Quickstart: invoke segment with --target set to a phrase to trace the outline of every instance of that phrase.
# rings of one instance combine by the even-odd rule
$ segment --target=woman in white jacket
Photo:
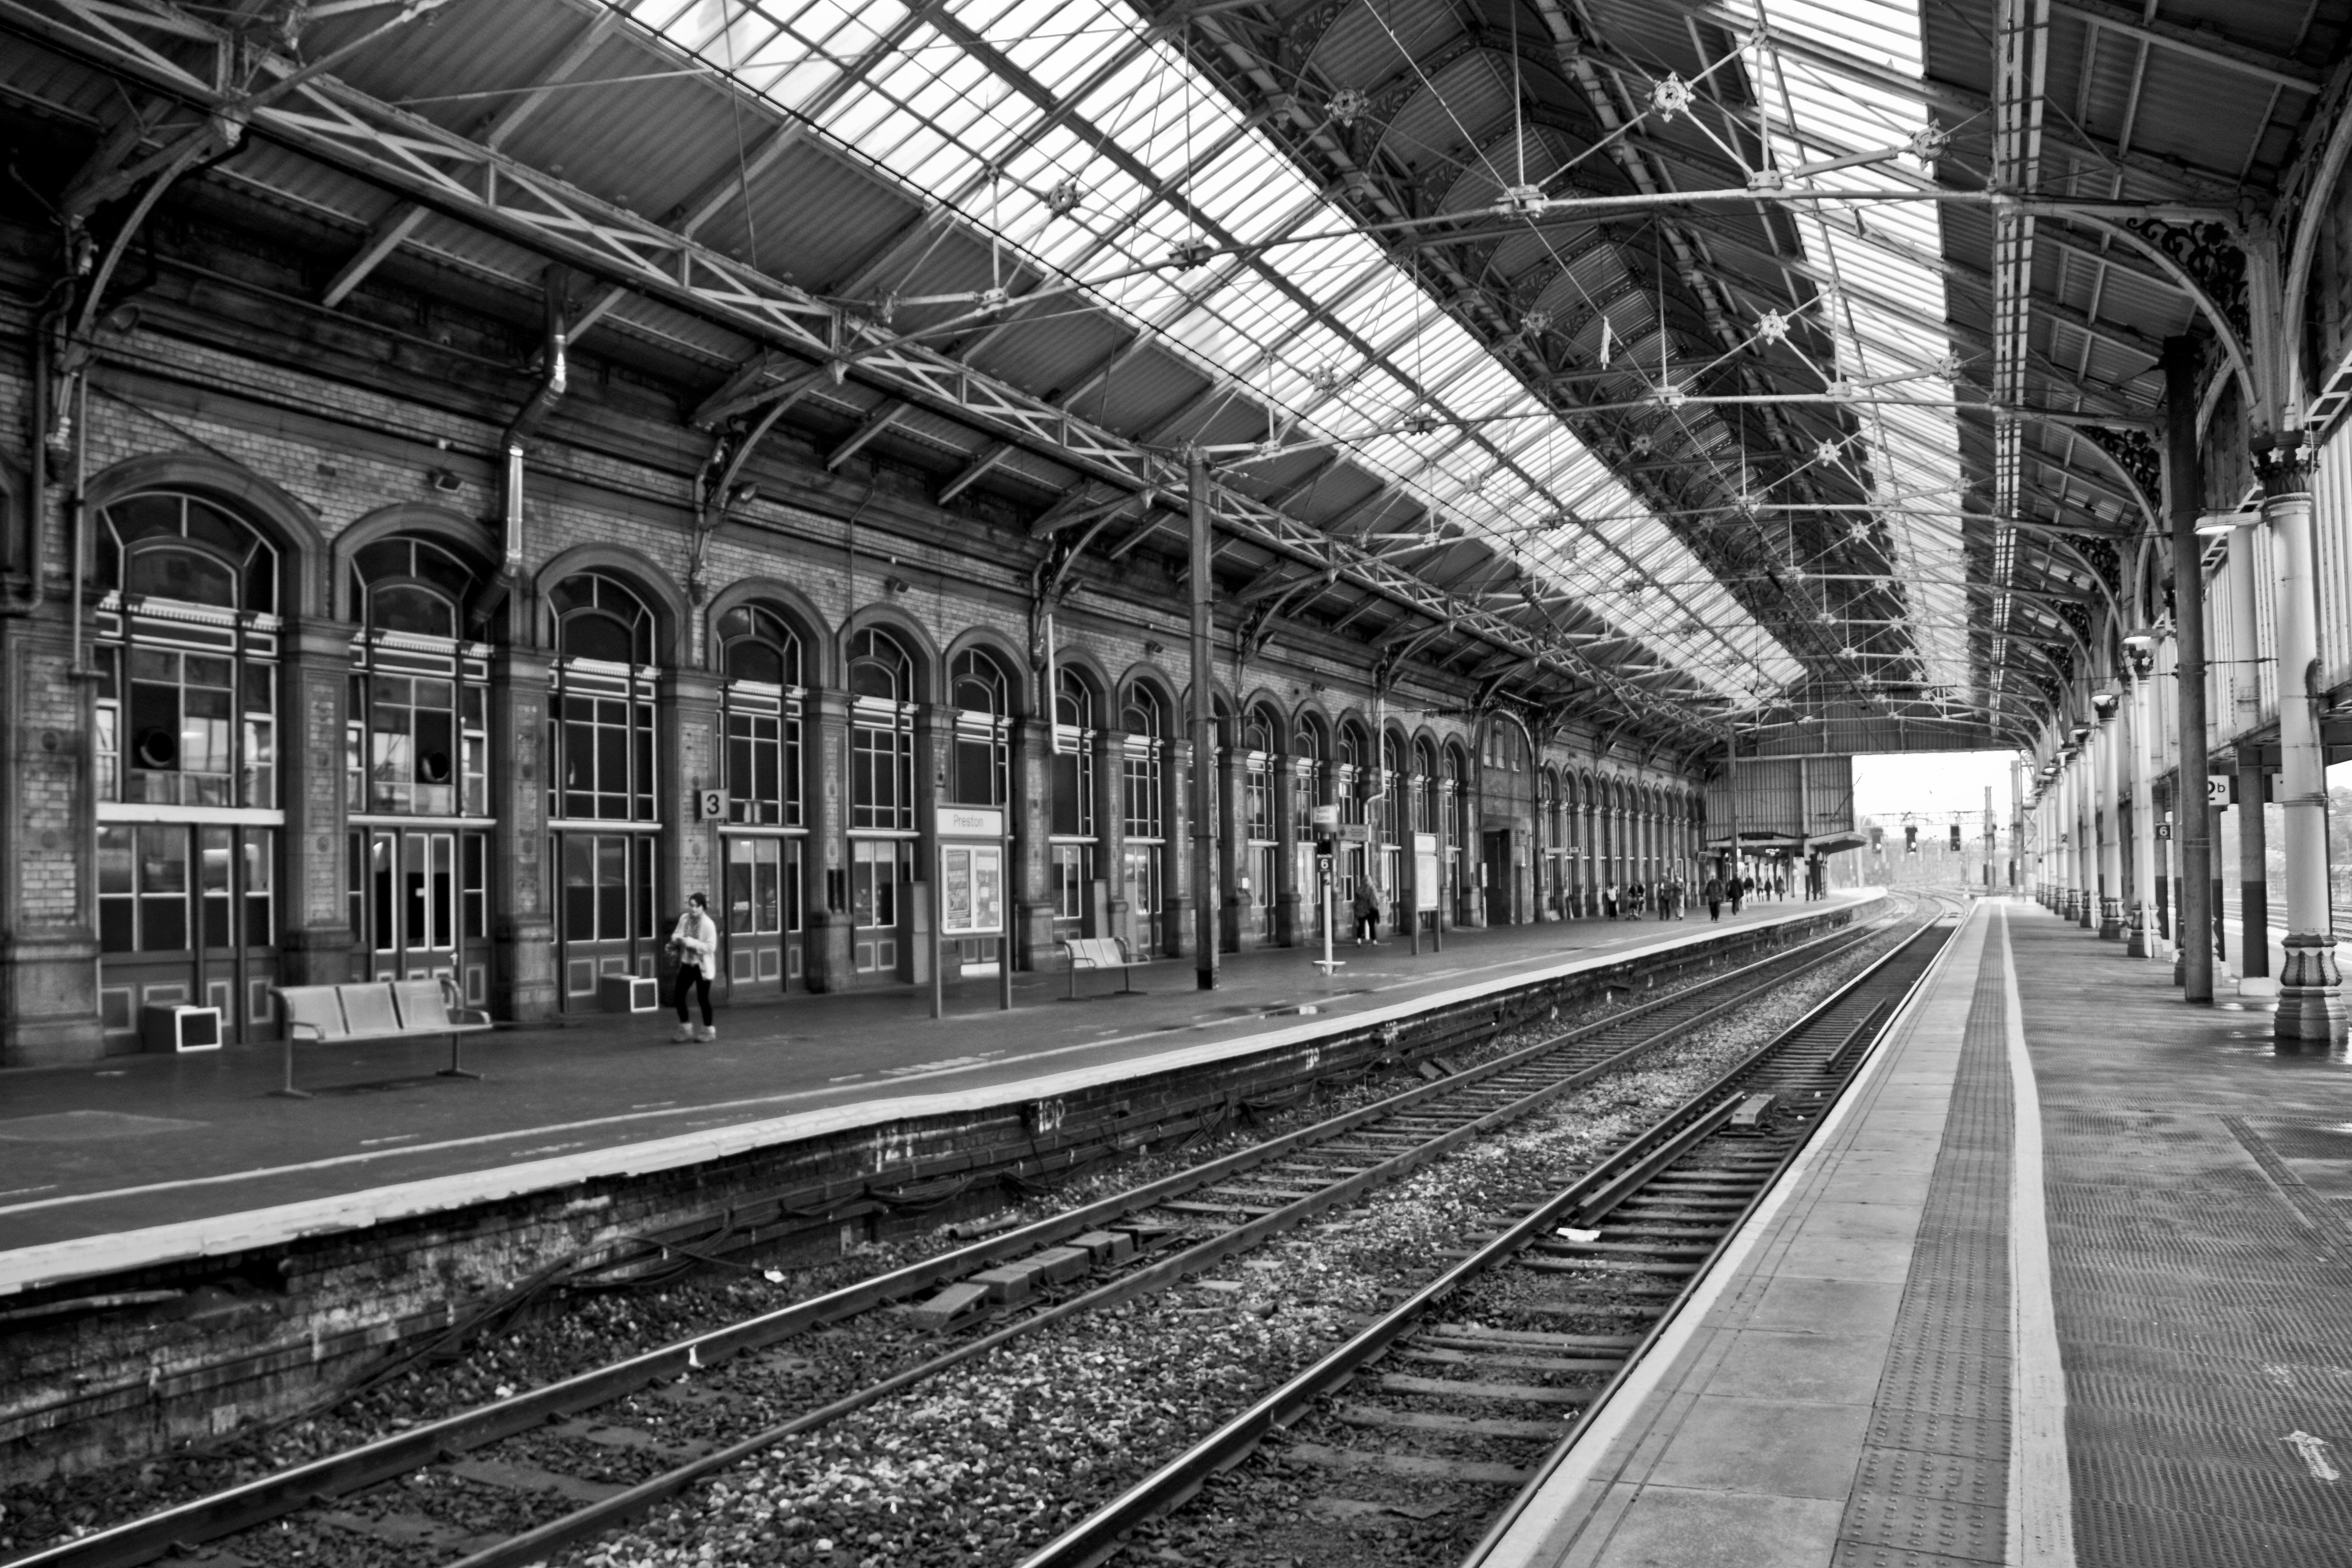
[[[689,894],[687,906],[668,942],[677,966],[673,996],[678,1021],[672,1040],[677,1043],[715,1039],[710,1000],[710,987],[718,940],[717,926],[708,912],[707,897],[700,892]],[[700,1008],[701,1024],[698,1029],[689,1028],[688,996],[691,986]]]

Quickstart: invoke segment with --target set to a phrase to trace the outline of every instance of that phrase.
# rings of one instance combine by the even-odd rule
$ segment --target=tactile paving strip
[[[2011,922],[2028,1034],[2042,1101],[2053,1296],[2069,1402],[2067,1432],[2079,1568],[2352,1568],[2352,1475],[2321,1478],[2289,1436],[2324,1441],[2323,1465],[2352,1473],[2352,1236],[2302,1177],[2351,1156],[2340,1068],[2275,1059],[2229,1047],[2213,1016],[2179,1007],[2175,993],[2130,969],[2113,974],[2053,923],[2022,917]]]
[[[1954,1568],[2004,1560],[2011,1368],[2008,1217],[2012,1121],[2005,1031],[2005,983],[1996,942],[1988,941],[1964,1031],[1951,1104],[1927,1198],[1887,1362],[1876,1394],[1864,1458],[1840,1525],[1834,1568]]]

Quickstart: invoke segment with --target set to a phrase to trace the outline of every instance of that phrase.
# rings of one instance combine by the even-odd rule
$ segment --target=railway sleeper
[[[1482,1349],[1472,1351],[1425,1342],[1417,1337],[1400,1345],[1395,1352],[1408,1360],[1482,1368],[1502,1368],[1569,1376],[1596,1376],[1614,1372],[1624,1363],[1625,1356],[1566,1357],[1540,1356],[1510,1351]]]
[[[1477,1436],[1552,1440],[1565,1434],[1565,1424],[1559,1420],[1546,1421],[1461,1415],[1440,1412],[1388,1410],[1378,1406],[1343,1405],[1332,1412],[1333,1418],[1349,1426]]]
[[[1501,1403],[1519,1403],[1567,1406],[1580,1409],[1591,1398],[1591,1391],[1518,1384],[1468,1380],[1460,1381],[1402,1373],[1381,1373],[1375,1385],[1383,1392],[1458,1398]]]
[[[1409,1478],[1515,1487],[1524,1484],[1531,1472],[1524,1468],[1497,1462],[1464,1460],[1412,1454],[1398,1454],[1337,1447],[1321,1444],[1298,1442],[1289,1445],[1280,1457],[1291,1465],[1312,1465],[1333,1469],[1371,1470]]]

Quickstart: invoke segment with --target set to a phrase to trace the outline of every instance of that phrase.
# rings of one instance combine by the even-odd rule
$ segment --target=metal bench
[[[437,1076],[479,1079],[481,1075],[460,1067],[458,1037],[494,1026],[487,1012],[457,1005],[455,989],[445,977],[272,988],[281,1004],[285,1021],[284,1082],[273,1094],[291,1098],[311,1098],[294,1085],[294,1050],[298,1042],[336,1043],[370,1039],[446,1036],[450,1047],[450,1062]]]
[[[1075,938],[1063,940],[1058,943],[1069,958],[1069,994],[1065,999],[1079,999],[1076,988],[1076,974],[1082,969],[1118,969],[1122,976],[1122,991],[1118,994],[1139,994],[1132,986],[1131,971],[1140,963],[1129,952],[1123,940],[1117,938]]]

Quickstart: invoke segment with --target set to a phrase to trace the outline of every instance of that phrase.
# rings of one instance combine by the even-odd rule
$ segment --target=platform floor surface
[[[309,1101],[273,1098],[283,1057],[276,1042],[200,1054],[113,1057],[90,1065],[0,1071],[0,1252],[219,1216],[754,1122],[792,1113],[943,1090],[998,1089],[1073,1068],[1146,1061],[1182,1047],[1272,1033],[1315,1016],[1339,1018],[1576,959],[1601,959],[1729,928],[1800,919],[1860,896],[1842,893],[1822,901],[1751,901],[1738,917],[1571,921],[1446,932],[1443,952],[1389,936],[1377,946],[1338,945],[1345,967],[1328,978],[1313,963],[1320,946],[1223,955],[1218,989],[1201,992],[1191,959],[1164,959],[1133,972],[1138,994],[1122,996],[1116,973],[1080,973],[1074,1004],[1065,972],[1016,974],[1013,1011],[1000,1011],[994,977],[947,986],[946,1018],[932,1020],[925,987],[792,995],[773,1005],[719,1009],[715,1042],[672,1045],[673,1014],[594,1015],[465,1037],[464,1062],[482,1081],[435,1077],[449,1053],[441,1038],[299,1046],[296,1081],[317,1094]]]
[[[1497,1568],[1947,1568],[2000,1563],[2103,1568],[2352,1567],[2352,1073],[2340,1054],[2277,1055],[2259,1008],[2183,1006],[2165,965],[2137,961],[2026,900],[1981,904],[1959,931],[1934,984],[1778,1197],[1742,1231],[1725,1277],[1684,1314],[1595,1424],[1591,1440],[1545,1480],[1490,1561]]]

